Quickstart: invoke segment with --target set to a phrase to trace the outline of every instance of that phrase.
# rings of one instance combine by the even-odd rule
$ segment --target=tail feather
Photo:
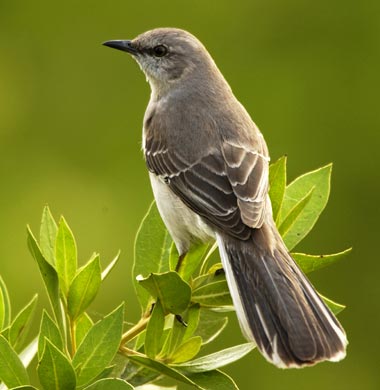
[[[288,253],[284,244],[273,222],[269,220],[262,228],[252,231],[251,240],[243,241],[218,233],[217,238],[223,265],[242,331],[247,339],[255,341],[259,350],[270,361],[281,368],[308,366],[324,360],[337,361],[344,358],[347,341],[344,331],[337,320],[318,295],[308,280]]]

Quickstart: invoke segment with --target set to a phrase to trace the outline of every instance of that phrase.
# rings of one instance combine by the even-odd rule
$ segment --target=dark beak
[[[119,50],[127,52],[131,54],[137,54],[138,50],[134,47],[132,41],[128,40],[111,40],[103,43],[103,45]]]

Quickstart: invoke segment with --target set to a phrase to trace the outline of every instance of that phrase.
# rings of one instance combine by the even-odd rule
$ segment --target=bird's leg
[[[188,327],[188,324],[186,323],[181,315],[176,314],[175,317],[175,318],[179,323],[185,327]]]
[[[185,257],[187,253],[186,251],[185,253],[183,253],[178,257],[178,261],[175,269],[176,272],[179,272],[179,270]]]

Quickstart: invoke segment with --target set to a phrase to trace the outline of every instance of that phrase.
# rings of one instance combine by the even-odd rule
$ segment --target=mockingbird
[[[269,155],[263,136],[245,109],[238,101],[208,52],[198,39],[186,31],[172,28],[158,28],[144,33],[131,40],[115,40],[104,42],[107,46],[130,53],[140,66],[151,86],[151,97],[145,114],[143,128],[143,149],[157,206],[164,222],[174,241],[180,255],[184,255],[194,241],[205,241],[216,238],[230,291],[242,331],[247,339],[255,342],[266,359],[281,368],[302,367],[326,360],[338,361],[344,358],[347,341],[344,330],[289,254],[273,220],[268,192],[268,177]]]

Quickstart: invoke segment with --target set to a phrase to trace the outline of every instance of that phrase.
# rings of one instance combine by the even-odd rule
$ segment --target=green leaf
[[[108,265],[102,272],[101,277],[102,280],[106,280],[105,279],[113,269],[117,263],[119,259],[121,251],[119,250],[115,257],[113,259]]]
[[[202,387],[198,386],[190,379],[180,372],[175,369],[170,367],[164,363],[142,356],[132,355],[127,358],[132,361],[140,365],[158,373],[161,375],[165,375],[169,377],[184,383],[195,386],[200,389],[204,389]]]
[[[142,348],[145,343],[146,330],[145,330],[141,332],[140,332],[137,337],[134,338],[134,344],[133,349],[137,351],[138,351]],[[165,329],[162,337],[165,338],[165,332],[168,332],[168,329]]]
[[[352,251],[352,247],[341,252],[335,254],[325,255],[311,255],[300,253],[292,253],[291,255],[300,267],[304,273],[309,273],[319,269],[323,268],[332,264],[340,260]]]
[[[55,242],[57,234],[57,226],[48,206],[44,206],[40,228],[40,245],[42,253],[45,258],[51,265],[55,265]]]
[[[200,336],[196,336],[190,338],[180,345],[170,358],[172,364],[173,363],[180,363],[185,362],[191,359],[198,354],[202,345],[202,339]]]
[[[96,378],[110,363],[116,354],[121,341],[124,313],[124,303],[116,309],[94,325],[86,335],[73,358],[73,364],[77,373],[77,384],[80,386],[87,384],[90,380]]]
[[[292,233],[294,228],[298,221],[302,219],[304,216],[305,209],[310,201],[312,197],[314,191],[314,187],[296,204],[295,204],[288,214],[284,219],[278,228],[278,230],[282,237],[285,243],[287,239],[287,235]]]
[[[59,277],[63,293],[67,295],[69,288],[74,277],[76,273],[77,265],[77,250],[75,240],[72,232],[67,223],[63,217],[61,217],[59,224],[55,245],[55,249],[56,267]]]
[[[170,247],[169,254],[169,268],[171,271],[175,271],[176,268],[178,263],[179,258],[179,254],[176,247],[174,242],[172,242]]]
[[[51,318],[48,313],[44,309],[43,313],[40,328],[38,340],[38,354],[41,359],[44,350],[45,344],[46,339],[50,341],[55,347],[62,351],[64,346],[63,341],[61,334],[57,325]]]
[[[134,388],[129,383],[124,380],[116,378],[106,378],[97,381],[91,385],[85,388],[84,390],[133,390]]]
[[[0,334],[3,329],[5,314],[5,303],[2,290],[0,288]]]
[[[11,389],[9,390],[38,390],[38,389],[32,386],[26,385],[27,386],[22,386],[14,387]]]
[[[67,303],[69,316],[74,320],[85,311],[90,304],[94,299],[99,289],[101,282],[101,269],[99,255],[97,255],[92,259],[83,267],[79,271],[73,280],[69,289]]]
[[[332,165],[330,164],[326,166],[305,174],[299,177],[287,186],[285,193],[283,202],[280,213],[279,222],[281,224],[292,208],[314,188],[311,198],[304,210],[303,215],[288,233],[285,242],[290,251],[308,234],[315,224],[326,205],[328,200],[330,189],[330,181]]]
[[[186,315],[186,323],[187,325],[183,338],[184,341],[188,339],[193,335],[197,328],[199,323],[200,317],[200,306],[197,304],[192,304],[188,309]]]
[[[211,244],[205,243],[207,244],[202,244],[194,245],[190,250],[185,256],[182,261],[178,272],[185,281],[189,281],[194,272],[204,259],[208,253],[210,249]]]
[[[15,348],[23,344],[31,320],[37,304],[38,295],[36,294],[28,304],[18,313],[16,317],[13,321],[10,327],[9,332],[9,341],[11,345]]]
[[[118,370],[118,375],[115,374],[115,370],[116,370],[115,366],[117,366],[114,364],[112,365],[107,367],[95,378],[95,382],[100,381],[98,380],[105,379],[111,377],[115,377],[120,376],[123,370],[121,369]],[[126,359],[125,359],[123,355],[121,358],[124,363]],[[115,358],[112,363],[118,358],[118,355],[116,355]],[[93,382],[93,380],[90,381]]]
[[[159,358],[165,359],[171,356],[183,342],[187,327],[186,326],[186,318],[181,316],[181,321],[177,318],[174,317],[173,320],[172,326],[168,334],[161,352]]]
[[[164,359],[170,358],[181,345],[192,336],[197,327],[199,321],[199,317],[200,309],[198,304],[194,304],[189,307],[182,314],[180,318],[172,317],[172,323],[167,323],[170,327],[169,331],[165,340],[165,342],[161,352],[159,356]]]
[[[25,368],[20,359],[16,353],[12,348],[7,340],[0,334],[0,378],[8,388],[24,385],[26,385],[30,383],[28,375]]]
[[[335,302],[326,297],[319,293],[318,293],[321,298],[322,298],[324,302],[329,308],[334,315],[336,315],[342,311],[347,307],[343,305]]]
[[[223,373],[218,371],[211,371],[206,373],[192,374],[188,376],[175,369],[155,360],[141,356],[129,356],[130,360],[162,375],[165,375],[176,380],[195,387],[202,390],[215,390],[216,388],[219,390],[238,390],[236,385],[230,377]]]
[[[211,307],[228,306],[232,306],[232,301],[226,280],[222,280],[207,284],[198,288],[193,291],[192,297],[192,301],[198,303],[202,306]]]
[[[0,331],[3,329],[7,328],[10,324],[11,318],[11,306],[9,296],[9,294],[5,283],[0,274]]]
[[[169,312],[175,314],[180,314],[188,307],[191,297],[191,287],[175,272],[172,271],[160,274],[156,274],[152,273],[148,278],[138,278],[140,285],[148,291],[154,299],[159,299],[163,307],[165,312]]]
[[[217,338],[225,328],[228,323],[228,317],[224,317],[219,314],[211,310],[205,309],[200,310],[200,316],[199,323],[198,327],[194,334],[202,337],[203,344],[207,344],[211,342]]]
[[[48,295],[55,317],[58,322],[60,329],[64,329],[63,320],[59,296],[59,285],[58,276],[56,271],[50,263],[44,258],[35,238],[28,225],[27,229],[28,237],[28,246],[31,253],[37,263],[47,291]]]
[[[181,372],[193,373],[197,373],[214,370],[223,367],[236,361],[240,359],[245,356],[255,348],[255,343],[244,343],[246,344],[237,345],[197,359],[184,363],[172,365],[175,368],[181,370]]]
[[[138,387],[137,389],[140,390],[177,390],[177,386],[173,386],[167,387],[169,386],[163,386],[150,383],[147,383],[147,384],[139,386]]]
[[[145,344],[145,352],[148,357],[155,358],[158,353],[162,347],[162,339],[165,321],[165,314],[162,306],[159,299],[158,299],[154,307],[146,329]]]
[[[156,371],[152,370],[141,365],[128,359],[127,364],[124,363],[125,368],[122,372],[122,377],[135,387],[140,390],[139,386],[145,384],[147,385],[161,377],[162,379],[162,375]]]
[[[211,371],[194,374],[188,377],[195,383],[203,389],[208,390],[216,390],[214,389],[223,390],[239,390],[232,378],[225,373],[217,370],[213,370],[215,371]]]
[[[271,200],[272,208],[273,218],[277,223],[278,216],[282,205],[285,192],[286,184],[286,167],[287,157],[283,156],[274,163],[270,165],[269,170],[269,180],[270,186],[269,195]]]
[[[70,362],[64,354],[60,351],[47,339],[45,339],[45,345],[41,360],[39,362],[37,370],[40,382],[42,386],[45,390],[74,390],[76,387],[76,378],[74,370]]]
[[[224,281],[226,280],[225,275],[222,264],[220,263],[216,263],[211,266],[211,267],[207,272],[207,273],[201,275],[192,280],[192,281],[191,285],[193,290],[195,290],[210,283],[220,281]]]
[[[136,279],[140,275],[146,276],[152,273],[161,273],[169,271],[169,254],[172,241],[169,234],[166,229],[157,209],[156,204],[153,202],[147,214],[144,218],[137,233],[134,249],[133,281],[139,301],[144,311],[147,307],[150,299],[149,293],[140,285]]]
[[[209,250],[204,259],[200,269],[199,275],[205,274],[207,269],[209,269],[213,264],[222,262],[221,261],[217,243],[215,241],[211,246]]]
[[[83,314],[79,316],[76,322],[75,334],[76,340],[77,345],[81,345],[80,344],[83,340],[85,336],[92,327],[94,325],[92,320],[85,311]]]

